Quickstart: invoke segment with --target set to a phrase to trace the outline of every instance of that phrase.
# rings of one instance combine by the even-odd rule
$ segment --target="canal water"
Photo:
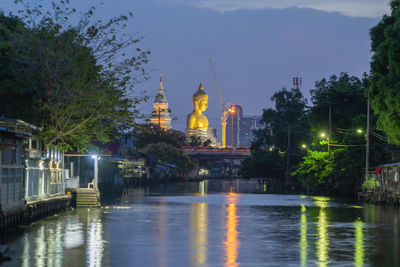
[[[106,206],[98,208],[71,210],[36,222],[25,229],[23,234],[11,241],[12,261],[2,264],[7,266],[230,266],[399,266],[400,262],[399,236],[400,224],[400,210],[392,207],[380,207],[372,205],[361,205],[347,201],[319,196],[265,194],[266,185],[253,181],[226,180],[220,181],[205,180],[201,182],[170,184],[125,189],[122,194],[102,201]]]

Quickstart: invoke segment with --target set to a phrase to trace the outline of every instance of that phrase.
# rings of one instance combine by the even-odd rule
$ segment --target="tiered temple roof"
[[[153,110],[151,118],[151,123],[154,124],[159,125],[161,129],[167,130],[172,128],[171,124],[170,111],[168,107],[168,102],[165,96],[165,93],[163,87],[162,79],[162,75],[160,75],[160,87],[153,103]]]

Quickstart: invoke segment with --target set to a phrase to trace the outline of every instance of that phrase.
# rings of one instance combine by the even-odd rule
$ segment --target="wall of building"
[[[24,185],[23,176],[24,166],[22,160],[22,139],[18,138],[6,137],[3,134],[2,140],[9,144],[13,144],[15,146],[12,148],[4,148],[0,150],[0,192],[1,210],[4,214],[15,210],[20,210],[24,208]]]
[[[243,109],[242,105],[233,105],[235,112],[233,113],[229,113],[227,120],[226,134],[227,146],[230,147],[232,146],[232,134],[233,136],[233,147],[251,147],[251,142],[254,136],[253,131],[259,128],[260,122],[261,117],[257,115],[243,115]]]

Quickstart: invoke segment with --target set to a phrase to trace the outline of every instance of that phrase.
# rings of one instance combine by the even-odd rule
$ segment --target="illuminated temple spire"
[[[169,115],[170,112],[168,106],[168,102],[165,96],[165,93],[163,87],[162,78],[162,74],[160,74],[160,87],[153,103],[153,110],[151,118],[152,123],[161,126],[159,127],[166,130],[172,128],[171,125],[171,119]]]

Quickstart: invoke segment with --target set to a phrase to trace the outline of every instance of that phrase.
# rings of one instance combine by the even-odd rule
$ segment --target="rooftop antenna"
[[[297,89],[301,89],[300,88],[302,85],[302,77],[299,77],[297,72],[296,78],[295,76],[293,79],[293,88]]]

